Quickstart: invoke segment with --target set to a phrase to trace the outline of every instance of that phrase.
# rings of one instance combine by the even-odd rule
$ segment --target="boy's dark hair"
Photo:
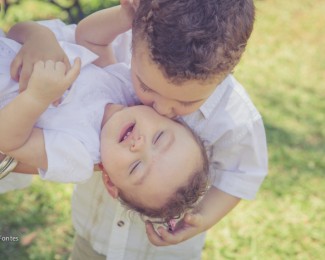
[[[201,163],[193,173],[186,184],[178,188],[170,197],[166,203],[162,207],[156,208],[150,208],[144,205],[138,200],[130,195],[125,193],[121,190],[119,190],[119,199],[121,203],[129,209],[139,213],[141,217],[145,216],[151,218],[156,218],[161,220],[166,223],[170,220],[177,218],[181,216],[189,210],[194,208],[199,200],[205,194],[209,187],[209,161],[208,156],[202,141],[187,125],[185,125],[191,133],[200,147],[201,155]]]
[[[148,47],[150,52],[149,54],[151,59],[158,64],[168,79],[175,83],[181,83],[188,80],[204,80],[222,76],[222,79],[233,70],[239,61],[241,56],[245,49],[248,40],[252,32],[255,12],[253,0],[140,0],[139,9],[138,7],[133,24],[133,48],[136,52],[138,42],[144,40]]]

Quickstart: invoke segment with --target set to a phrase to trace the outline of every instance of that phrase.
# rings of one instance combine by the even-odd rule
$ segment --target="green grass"
[[[324,193],[325,181],[324,175],[325,163],[325,93],[324,89],[325,79],[325,2],[321,0],[284,1],[280,0],[256,0],[257,14],[255,27],[244,57],[235,71],[235,75],[247,90],[263,116],[267,133],[269,152],[269,173],[255,201],[243,201],[230,215],[209,231],[202,260],[227,259],[250,259],[272,260],[276,259],[313,260],[323,259],[325,252],[325,197]],[[13,192],[0,196],[0,235],[19,236],[20,242],[0,243],[0,259],[67,259],[71,246],[73,234],[70,217],[70,200],[71,186],[46,183],[36,180],[30,189]],[[32,239],[24,246],[22,241],[28,234]]]
[[[325,28],[325,2],[304,0],[296,1],[270,0],[266,1],[256,1],[257,13],[255,28],[244,57],[235,72],[236,77],[244,84],[263,116],[267,133],[269,152],[269,175],[263,184],[256,200],[252,202],[243,202],[225,219],[209,231],[203,259],[312,259],[322,259],[325,252],[325,198],[324,193],[325,181],[324,177],[325,163],[324,159],[325,149],[325,93],[324,89],[325,75]]]
[[[19,242],[5,242],[0,240],[0,259],[20,260],[27,259],[68,259],[74,234],[70,218],[71,213],[70,198],[72,191],[72,185],[59,184],[44,182],[36,177],[31,187],[25,190],[12,191],[0,196],[0,202],[1,206],[0,213],[0,235],[3,237],[18,237]]]

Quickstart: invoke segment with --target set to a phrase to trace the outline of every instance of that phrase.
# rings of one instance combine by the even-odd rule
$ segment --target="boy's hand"
[[[67,69],[65,64],[59,61],[55,62],[51,60],[43,61],[39,61],[35,63],[34,68],[29,81],[26,92],[27,92],[35,99],[44,104],[48,105],[54,101],[60,98],[63,94],[71,85],[77,77],[79,75],[81,64],[80,58],[77,58],[74,63],[71,69],[66,72]]]
[[[121,3],[122,10],[127,20],[129,20],[130,24],[132,24],[134,17],[134,15],[139,5],[139,0],[120,0],[120,5]]]
[[[55,38],[50,35],[44,33],[43,31],[33,33],[23,45],[15,58],[12,62],[10,72],[11,76],[14,80],[19,81],[20,91],[21,92],[25,90],[27,86],[33,70],[34,65],[40,60],[44,61],[49,60],[58,61],[62,62],[65,66],[65,72],[71,68],[70,63],[65,53],[60,46]]]
[[[191,213],[192,214],[187,213],[182,220],[178,222],[175,228],[172,232],[162,226],[158,228],[159,235],[156,232],[150,220],[146,222],[146,230],[148,238],[153,245],[158,246],[165,246],[177,244],[184,241],[189,239],[196,235],[205,231],[204,224],[204,216],[198,213],[195,214]]]
[[[187,213],[182,220],[178,222],[175,228],[172,232],[163,227],[159,227],[158,230],[159,234],[155,231],[152,224],[148,221],[146,224],[146,230],[148,238],[153,245],[160,246],[166,246],[180,243],[193,237],[194,236],[207,230],[220,221],[225,216],[239,203],[240,199],[222,191],[212,186],[207,192],[199,204],[191,213]]]

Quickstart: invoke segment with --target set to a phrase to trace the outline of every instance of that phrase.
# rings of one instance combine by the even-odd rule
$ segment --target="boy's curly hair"
[[[133,48],[135,52],[138,42],[144,39],[149,49],[150,58],[161,68],[167,78],[176,83],[181,83],[188,80],[201,80],[212,79],[216,76],[220,76],[224,77],[231,72],[238,63],[253,29],[255,10],[253,0],[140,0],[139,8],[137,10],[133,24]]]
[[[180,187],[174,192],[163,206],[158,208],[150,208],[146,206],[137,199],[128,194],[125,193],[121,190],[119,190],[119,200],[127,209],[132,210],[140,214],[141,217],[146,217],[158,219],[166,223],[172,219],[178,218],[188,211],[192,209],[196,206],[199,201],[204,195],[210,186],[209,171],[209,162],[208,155],[206,151],[203,143],[199,137],[195,135],[191,129],[185,125],[192,134],[196,141],[200,147],[201,155],[201,163],[193,173],[189,179],[187,183]]]

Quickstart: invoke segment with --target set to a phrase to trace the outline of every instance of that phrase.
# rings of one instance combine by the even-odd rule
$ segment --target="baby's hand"
[[[39,61],[35,63],[34,68],[29,81],[26,92],[30,93],[33,97],[44,104],[48,105],[54,101],[59,99],[63,94],[71,85],[78,76],[80,72],[81,63],[80,58],[77,58],[74,63],[71,69],[66,72],[66,65],[62,62],[55,62],[51,60],[43,61]]]

